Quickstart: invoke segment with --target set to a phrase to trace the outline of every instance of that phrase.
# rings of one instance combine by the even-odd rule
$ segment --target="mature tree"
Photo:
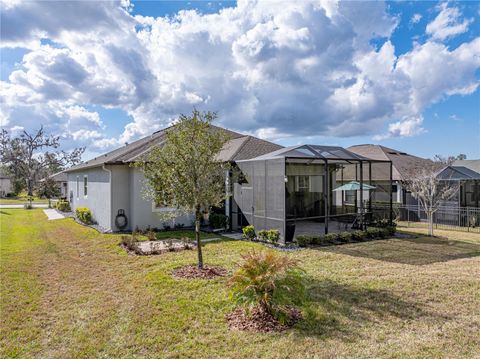
[[[29,196],[32,196],[34,187],[39,179],[62,169],[68,166],[79,163],[85,148],[77,148],[70,152],[66,152],[62,150],[56,150],[60,145],[60,136],[47,135],[41,125],[40,129],[33,134],[23,131],[19,137],[12,138],[7,130],[3,129],[0,134],[0,158],[3,164],[7,166],[15,179],[23,181],[27,190]]]
[[[460,154],[456,156],[456,160],[465,160],[467,159],[467,155],[465,154]]]
[[[435,160],[429,164],[425,164],[421,169],[409,174],[408,178],[403,181],[406,188],[415,197],[426,214],[428,223],[428,235],[433,236],[433,218],[434,214],[444,202],[449,200],[458,192],[459,188],[458,182],[450,181],[449,178],[439,177],[440,171],[452,163],[452,156],[446,159],[439,156],[435,156]]]
[[[194,110],[191,116],[181,115],[176,124],[166,131],[166,140],[163,146],[156,147],[148,155],[145,163],[136,164],[143,167],[147,185],[146,195],[156,203],[163,206],[174,209],[170,214],[175,215],[182,213],[195,213],[195,232],[198,254],[198,268],[203,269],[203,261],[200,237],[200,226],[202,215],[212,207],[220,204],[225,198],[224,174],[228,164],[219,161],[217,157],[229,138],[226,132],[211,125],[217,114],[210,112],[201,112]]]
[[[50,177],[47,177],[40,181],[36,190],[38,196],[47,198],[49,201],[49,207],[51,207],[51,198],[57,197],[61,195],[61,192],[59,187],[56,181]]]

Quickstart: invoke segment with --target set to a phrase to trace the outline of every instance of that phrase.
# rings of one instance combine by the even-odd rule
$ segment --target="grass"
[[[9,204],[24,204],[28,202],[28,197],[26,193],[23,193],[16,197],[0,198],[0,204],[6,205]],[[37,204],[48,204],[48,199],[42,198],[41,198],[34,196],[33,199],[32,203]]]
[[[72,219],[48,221],[41,210],[1,210],[0,285],[0,357],[249,357],[348,357],[363,358],[380,357],[403,358],[419,357],[474,358],[480,355],[480,234],[437,231],[438,238],[425,238],[423,229],[411,229],[419,236],[415,239],[394,239],[304,250],[287,254],[301,261],[307,273],[310,299],[302,308],[305,319],[288,332],[271,334],[232,332],[228,330],[223,316],[233,309],[225,288],[226,277],[212,280],[178,280],[170,276],[171,269],[196,262],[196,251],[186,251],[148,257],[128,256],[118,245],[121,236],[100,234],[89,228],[75,224]],[[221,241],[204,244],[204,257],[208,264],[225,266],[232,271],[241,254],[252,248],[264,248],[260,244],[240,241]]]

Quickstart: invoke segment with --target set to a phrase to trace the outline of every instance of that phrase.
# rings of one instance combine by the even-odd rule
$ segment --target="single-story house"
[[[459,185],[459,190],[456,196],[449,201],[445,205],[456,207],[473,207],[480,208],[480,173],[470,168],[477,168],[474,166],[467,167],[462,165],[467,161],[458,161],[453,163],[453,164],[442,169],[437,176],[441,179],[451,182],[457,182]],[[478,162],[480,165],[480,161],[472,161],[473,166]],[[461,165],[456,164],[460,162]]]
[[[2,169],[0,169],[0,197],[5,197],[11,193],[12,193],[13,187],[12,189],[12,184],[11,177]]]
[[[393,184],[392,189],[394,202],[407,205],[416,204],[417,202],[410,192],[407,191],[402,184],[402,180],[407,178],[417,171],[432,164],[431,160],[415,156],[402,151],[397,150],[380,145],[368,144],[349,146],[348,150],[357,154],[376,160],[387,160],[392,162],[392,174]],[[382,187],[388,184],[389,174],[385,168],[378,168],[368,183],[373,185]],[[386,196],[377,195],[373,200],[383,202],[387,200]]]
[[[66,172],[62,171],[51,175],[47,178],[49,178],[53,179],[57,186],[59,190],[60,194],[59,198],[67,198],[68,196],[68,177]],[[42,182],[46,179],[43,179],[39,181]]]
[[[165,225],[157,213],[168,209],[156,206],[151,200],[145,199],[143,194],[144,184],[144,176],[141,169],[129,165],[139,160],[155,146],[161,146],[165,141],[165,130],[160,130],[151,135],[65,170],[68,183],[68,198],[74,211],[78,207],[88,207],[92,212],[94,220],[106,231],[112,231],[154,228],[161,228]],[[282,146],[251,136],[242,134],[224,129],[220,129],[229,133],[231,139],[226,144],[219,155],[219,159],[233,163],[237,161],[255,157],[277,150]],[[193,221],[193,216],[183,215],[175,219],[176,224],[190,225]],[[123,213],[127,219],[127,224],[124,228],[117,219]],[[226,203],[225,210],[228,215],[231,210],[231,200]]]

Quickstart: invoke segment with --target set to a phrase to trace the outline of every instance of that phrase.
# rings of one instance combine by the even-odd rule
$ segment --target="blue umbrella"
[[[356,181],[352,181],[348,183],[334,189],[333,191],[357,191],[361,189],[360,187],[360,183]],[[376,188],[375,186],[367,185],[368,184],[363,184],[363,190],[372,190]]]

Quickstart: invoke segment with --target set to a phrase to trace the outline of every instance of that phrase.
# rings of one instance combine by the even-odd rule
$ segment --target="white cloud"
[[[392,137],[410,137],[418,135],[426,131],[422,126],[424,120],[422,116],[416,116],[418,117],[406,118],[397,122],[393,123],[388,126],[388,133],[383,135],[378,135],[374,136],[374,140],[380,140]]]
[[[1,12],[2,46],[32,46],[20,65],[0,86],[0,120],[8,126],[38,127],[41,122],[69,139],[69,146],[86,145],[105,148],[123,143],[167,125],[181,113],[189,113],[193,107],[218,111],[222,125],[271,139],[289,136],[340,136],[373,135],[392,122],[391,132],[403,136],[419,132],[406,130],[428,105],[454,94],[471,94],[478,86],[475,73],[480,67],[480,39],[476,38],[452,50],[439,42],[430,40],[397,57],[394,45],[389,39],[399,20],[387,14],[383,3],[327,2],[253,2],[239,1],[236,7],[223,9],[219,13],[203,15],[193,11],[182,11],[172,18],[134,17],[128,13],[129,3],[106,1],[101,3],[79,2],[62,2],[59,7],[50,2],[21,2]],[[105,136],[105,126],[98,113],[89,110],[90,106],[121,109],[133,118],[118,138]],[[388,38],[377,51],[370,44],[370,39]],[[459,16],[447,15],[459,22]]]
[[[422,18],[422,15],[418,13],[415,13],[412,17],[410,21],[410,23],[415,24],[419,23]]]
[[[434,20],[427,25],[426,30],[427,34],[431,35],[433,39],[444,40],[451,37],[464,33],[468,30],[469,25],[473,22],[473,19],[465,19],[461,20],[461,15],[460,10],[456,7],[449,8],[448,3],[444,2],[439,6],[440,12]]]

